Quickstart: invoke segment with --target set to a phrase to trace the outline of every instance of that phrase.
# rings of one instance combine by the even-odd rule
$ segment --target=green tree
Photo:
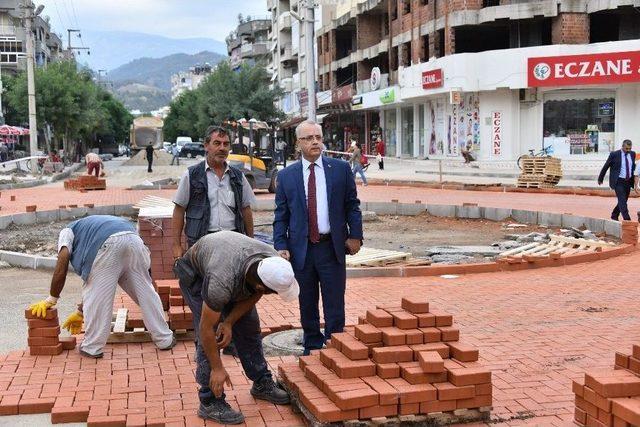
[[[204,132],[197,127],[197,119],[196,121],[199,99],[199,93],[196,91],[186,91],[177,97],[170,105],[170,111],[165,119],[163,128],[165,140],[173,142],[179,136],[189,136],[194,140],[198,140]]]

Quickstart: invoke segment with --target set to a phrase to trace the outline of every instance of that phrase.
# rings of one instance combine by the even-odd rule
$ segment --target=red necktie
[[[311,163],[309,167],[310,171],[308,182],[308,210],[309,232],[309,240],[313,243],[318,243],[320,240],[320,236],[318,227],[318,223],[316,193],[315,163]]]
[[[629,180],[630,178],[630,174],[631,168],[629,160],[628,154],[625,154],[626,170],[626,179]]]

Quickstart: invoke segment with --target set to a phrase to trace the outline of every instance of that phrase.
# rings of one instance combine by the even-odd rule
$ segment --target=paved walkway
[[[461,331],[461,340],[479,346],[481,359],[494,373],[494,420],[504,425],[571,425],[573,407],[570,380],[581,376],[587,368],[612,367],[615,350],[629,351],[631,344],[640,342],[640,289],[638,285],[640,253],[603,261],[560,268],[468,275],[449,280],[436,277],[392,279],[351,279],[348,284],[347,315],[351,323],[368,308],[400,299],[403,295],[425,295],[437,309],[450,312]],[[192,425],[196,392],[192,376],[192,343],[183,343],[170,354],[156,353],[150,345],[111,346],[111,357],[89,367],[75,352],[55,358],[31,358],[19,352],[0,357],[0,410],[17,395],[61,399],[49,404],[97,407],[94,413],[138,413],[143,406],[148,418],[169,418],[181,425]],[[384,187],[370,186],[359,191],[364,201],[387,201],[393,198],[408,202],[417,200],[437,204],[478,203],[483,206],[508,207],[607,217],[614,202],[612,198],[555,195],[431,190],[403,187]],[[131,204],[148,193],[170,198],[172,191],[129,191],[115,188],[93,193],[66,192],[57,188],[37,189],[3,192],[0,197],[1,213],[23,212],[26,204],[37,204],[40,210],[56,208],[60,203]],[[248,392],[249,385],[236,362],[230,361],[234,387],[228,395],[249,417],[247,425],[300,425],[301,421],[287,409],[254,402]],[[277,316],[282,305],[270,295],[258,308],[267,316]],[[92,372],[97,376],[90,387],[72,379]],[[640,203],[632,201],[632,212],[640,208]],[[14,202],[7,201],[12,193],[19,198]]]

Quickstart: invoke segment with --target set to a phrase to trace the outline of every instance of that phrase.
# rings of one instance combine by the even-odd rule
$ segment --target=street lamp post
[[[27,78],[29,121],[30,151],[30,156],[36,156],[37,147],[37,138],[38,134],[37,127],[35,86],[34,67],[34,51],[33,24],[35,17],[39,15],[45,7],[41,5],[33,12],[33,4],[30,0],[26,0],[22,6],[24,13],[24,22],[26,31],[27,45]],[[37,169],[37,158],[31,158],[31,169],[34,174]]]

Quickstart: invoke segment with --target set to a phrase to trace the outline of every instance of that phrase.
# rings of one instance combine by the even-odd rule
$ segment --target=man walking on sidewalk
[[[598,179],[598,184],[602,185],[607,170],[609,170],[609,187],[614,190],[617,198],[617,203],[611,214],[611,220],[618,220],[621,213],[624,220],[630,220],[627,203],[631,188],[634,187],[635,157],[635,152],[631,151],[632,145],[632,141],[627,139],[623,141],[621,150],[611,152],[600,173]]]

